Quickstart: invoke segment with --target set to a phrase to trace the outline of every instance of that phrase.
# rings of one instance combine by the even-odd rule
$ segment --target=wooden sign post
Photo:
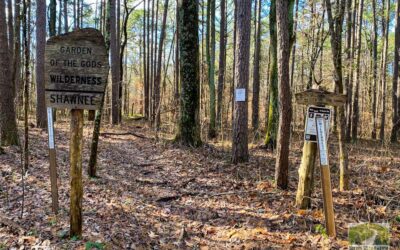
[[[328,157],[328,146],[327,142],[329,134],[329,126],[331,115],[331,110],[324,107],[325,105],[336,106],[344,105],[346,102],[346,95],[317,90],[308,90],[295,95],[296,103],[307,105],[316,105],[314,106],[309,106],[307,110],[307,114],[305,134],[305,140],[301,165],[299,169],[299,180],[296,198],[296,204],[299,208],[304,209],[310,207],[310,200],[313,184],[313,173],[317,149],[319,152],[322,190],[324,205],[324,212],[326,228],[328,235],[332,237],[336,237],[336,231],[335,227],[333,203],[331,185],[330,171]]]
[[[50,179],[51,183],[52,203],[52,209],[55,214],[58,214],[58,207],[59,209],[58,200],[58,195],[57,174],[56,156],[55,143],[54,137],[53,116],[53,112],[52,108],[48,107],[47,110],[48,132],[49,155],[50,161]]]
[[[106,86],[109,69],[108,54],[105,45],[104,38],[99,30],[90,29],[83,29],[57,36],[52,37],[47,41],[45,53],[46,83],[46,103],[48,107],[71,109],[71,123],[70,130],[71,134],[70,145],[70,176],[71,180],[70,205],[70,236],[82,237],[82,199],[83,195],[82,174],[82,148],[83,126],[83,110],[99,110]]]

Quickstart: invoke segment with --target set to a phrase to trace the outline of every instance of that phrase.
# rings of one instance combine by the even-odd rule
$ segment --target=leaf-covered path
[[[35,245],[50,246],[56,249],[84,249],[87,242],[101,242],[108,249],[259,249],[284,247],[286,249],[347,248],[347,223],[362,221],[391,222],[391,246],[400,247],[400,221],[400,201],[400,146],[382,147],[374,142],[361,141],[358,145],[351,145],[349,150],[352,181],[351,192],[338,192],[338,180],[337,153],[335,139],[331,137],[330,150],[333,184],[332,183],[338,235],[336,240],[326,238],[320,225],[324,223],[322,209],[319,175],[317,171],[311,210],[297,210],[294,205],[297,182],[297,169],[301,159],[302,134],[296,134],[292,139],[290,186],[289,191],[280,191],[273,188],[274,154],[257,147],[252,147],[250,163],[233,166],[229,161],[230,154],[226,146],[206,144],[199,149],[182,147],[172,143],[163,136],[158,139],[142,122],[131,123],[116,128],[104,127],[99,146],[98,179],[89,178],[84,172],[83,229],[83,240],[68,240],[69,222],[69,172],[68,145],[69,123],[60,120],[55,126],[59,177],[60,213],[56,218],[52,213],[47,152],[47,132],[34,128],[30,129],[31,165],[25,180],[24,214],[21,219],[22,189],[20,167],[20,151],[16,148],[5,148],[6,153],[0,156],[0,249],[17,248],[23,245],[28,248]],[[84,171],[88,163],[92,123],[86,122],[84,133]]]

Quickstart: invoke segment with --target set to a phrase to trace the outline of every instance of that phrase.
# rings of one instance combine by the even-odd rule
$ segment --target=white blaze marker
[[[317,118],[316,116],[316,123],[317,133],[318,143],[320,155],[320,160],[321,166],[326,166],[330,165],[328,163],[327,140],[325,128],[325,122],[323,117],[318,116]]]
[[[48,139],[49,147],[50,149],[54,149],[54,135],[53,118],[53,113],[52,108],[48,107],[47,109],[47,113],[48,129]]]

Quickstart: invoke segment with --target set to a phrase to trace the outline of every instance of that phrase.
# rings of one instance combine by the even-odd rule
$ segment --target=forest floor
[[[330,138],[330,160],[336,224],[338,235],[336,239],[329,239],[324,232],[323,208],[318,167],[315,176],[315,191],[312,197],[312,209],[299,211],[294,205],[303,140],[302,133],[295,133],[291,145],[290,188],[286,191],[280,191],[273,188],[274,164],[274,154],[253,144],[250,148],[251,158],[248,164],[231,165],[229,147],[210,142],[197,149],[182,147],[171,142],[172,135],[160,135],[157,140],[155,134],[141,121],[128,121],[117,127],[104,126],[100,137],[97,178],[90,178],[86,175],[93,122],[85,121],[83,163],[84,192],[83,205],[83,239],[68,238],[69,226],[69,122],[58,120],[55,126],[59,180],[60,213],[55,217],[51,211],[51,200],[47,140],[47,131],[36,128],[30,128],[30,167],[24,179],[26,193],[23,197],[20,160],[22,155],[17,147],[6,147],[4,154],[0,155],[0,249],[29,249],[33,246],[51,247],[52,249],[89,249],[95,246],[107,249],[319,249],[348,249],[348,224],[358,222],[388,222],[391,226],[391,246],[400,250],[400,145],[382,146],[379,142],[362,140],[355,144],[351,144],[348,149],[351,175],[351,190],[344,192],[338,192],[338,149],[335,137]],[[22,201],[24,211],[21,219]]]

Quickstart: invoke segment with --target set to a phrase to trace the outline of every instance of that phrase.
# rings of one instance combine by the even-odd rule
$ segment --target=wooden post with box
[[[104,38],[99,30],[87,28],[52,37],[46,42],[45,58],[46,103],[48,107],[55,108],[65,108],[71,110],[71,123],[70,130],[71,134],[70,145],[70,181],[71,185],[70,200],[70,236],[82,237],[82,199],[83,195],[82,174],[82,148],[83,126],[83,110],[95,110],[99,109],[106,87],[109,69],[108,54],[105,44]]]
[[[303,153],[301,164],[299,170],[299,180],[296,198],[296,204],[299,208],[304,209],[310,207],[311,203],[310,197],[311,197],[313,185],[313,175],[317,149],[319,152],[322,190],[323,196],[325,222],[328,235],[332,237],[336,237],[336,231],[335,227],[333,203],[331,185],[330,171],[328,157],[328,144],[329,130],[332,113],[332,109],[324,107],[327,105],[332,106],[338,106],[346,104],[346,95],[339,94],[330,92],[312,89],[299,93],[295,94],[296,102],[299,104],[307,105],[307,113],[305,125],[305,131]]]

